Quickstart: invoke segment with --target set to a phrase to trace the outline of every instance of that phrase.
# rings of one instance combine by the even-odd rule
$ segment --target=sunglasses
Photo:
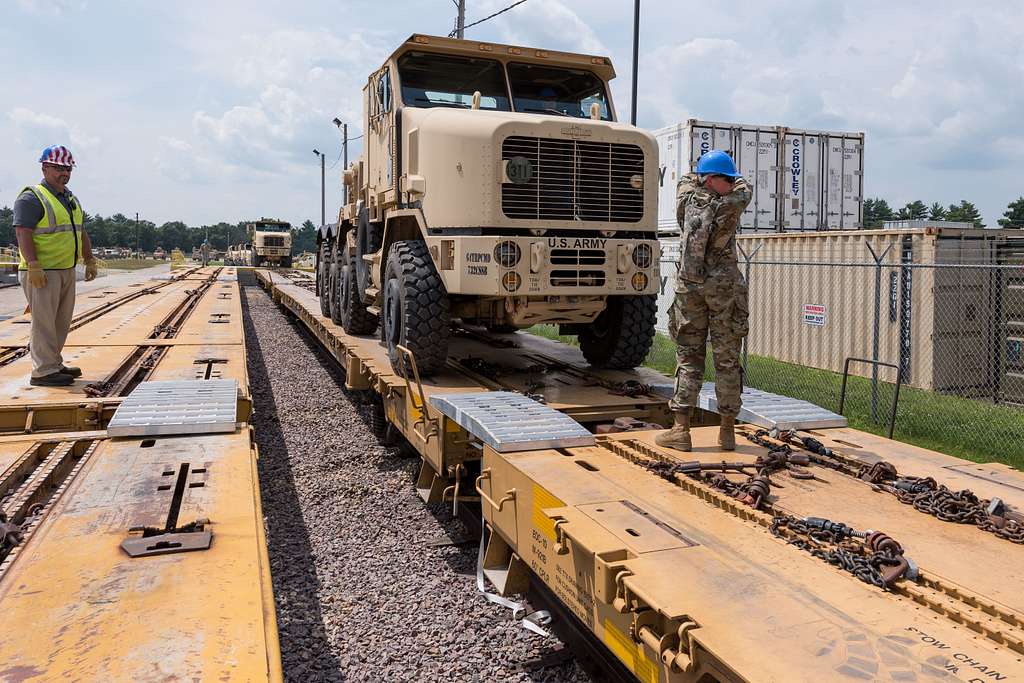
[[[52,164],[45,164],[44,168],[61,172],[71,173],[73,169],[70,167],[60,166]]]

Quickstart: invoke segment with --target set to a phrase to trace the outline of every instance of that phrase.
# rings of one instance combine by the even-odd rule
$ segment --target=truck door
[[[368,178],[371,212],[377,214],[381,202],[385,200],[383,194],[394,188],[394,182],[397,172],[395,165],[395,150],[397,146],[394,123],[394,98],[390,67],[386,66],[371,76],[367,89],[369,130],[367,130],[366,149],[368,165]]]

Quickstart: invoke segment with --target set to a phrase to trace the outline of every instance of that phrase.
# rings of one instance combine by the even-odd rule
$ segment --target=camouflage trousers
[[[674,395],[669,404],[670,410],[679,411],[696,408],[704,374],[707,340],[710,333],[716,377],[716,394],[720,415],[735,417],[740,410],[742,385],[740,355],[742,342],[748,331],[748,287],[741,277],[730,276],[726,278],[709,277],[704,283],[678,281],[675,299],[669,313],[669,331],[677,345],[677,364]]]

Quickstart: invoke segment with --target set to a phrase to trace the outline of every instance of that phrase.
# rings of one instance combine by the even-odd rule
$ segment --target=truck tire
[[[356,259],[353,255],[340,270],[339,283],[339,305],[343,328],[348,334],[359,335],[371,334],[376,331],[378,324],[378,317],[368,311],[357,290],[356,279]]]
[[[280,263],[281,267],[286,268],[292,268],[292,256],[282,257]]]
[[[330,253],[326,242],[321,245],[317,267],[317,275],[318,293],[321,313],[325,317],[330,317],[330,280],[329,280],[331,260],[330,259]]]
[[[356,279],[359,298],[365,302],[366,290],[370,282],[370,264],[364,260],[363,256],[376,254],[381,248],[383,237],[383,224],[369,222],[367,210],[365,208],[360,211],[357,224],[355,241],[356,253]]]
[[[338,325],[342,325],[343,320],[342,316],[341,297],[341,283],[342,269],[340,264],[341,254],[336,251],[333,255],[330,268],[329,283],[329,307],[330,317],[333,322]]]
[[[405,376],[405,360],[396,347],[401,344],[412,352],[420,374],[424,376],[435,374],[445,366],[450,334],[450,308],[447,293],[430,257],[426,244],[420,240],[396,241],[389,249],[384,278],[381,337],[387,348],[392,367],[397,374]]]
[[[591,324],[585,325],[578,338],[583,355],[593,367],[626,370],[635,368],[641,364],[651,349],[655,333],[657,303],[655,295],[638,296],[609,296],[606,308]]]

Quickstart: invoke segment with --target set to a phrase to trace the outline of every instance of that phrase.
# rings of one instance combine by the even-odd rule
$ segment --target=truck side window
[[[379,113],[387,113],[391,111],[391,88],[389,76],[389,69],[385,69],[378,78],[377,89],[377,94],[381,109]]]

